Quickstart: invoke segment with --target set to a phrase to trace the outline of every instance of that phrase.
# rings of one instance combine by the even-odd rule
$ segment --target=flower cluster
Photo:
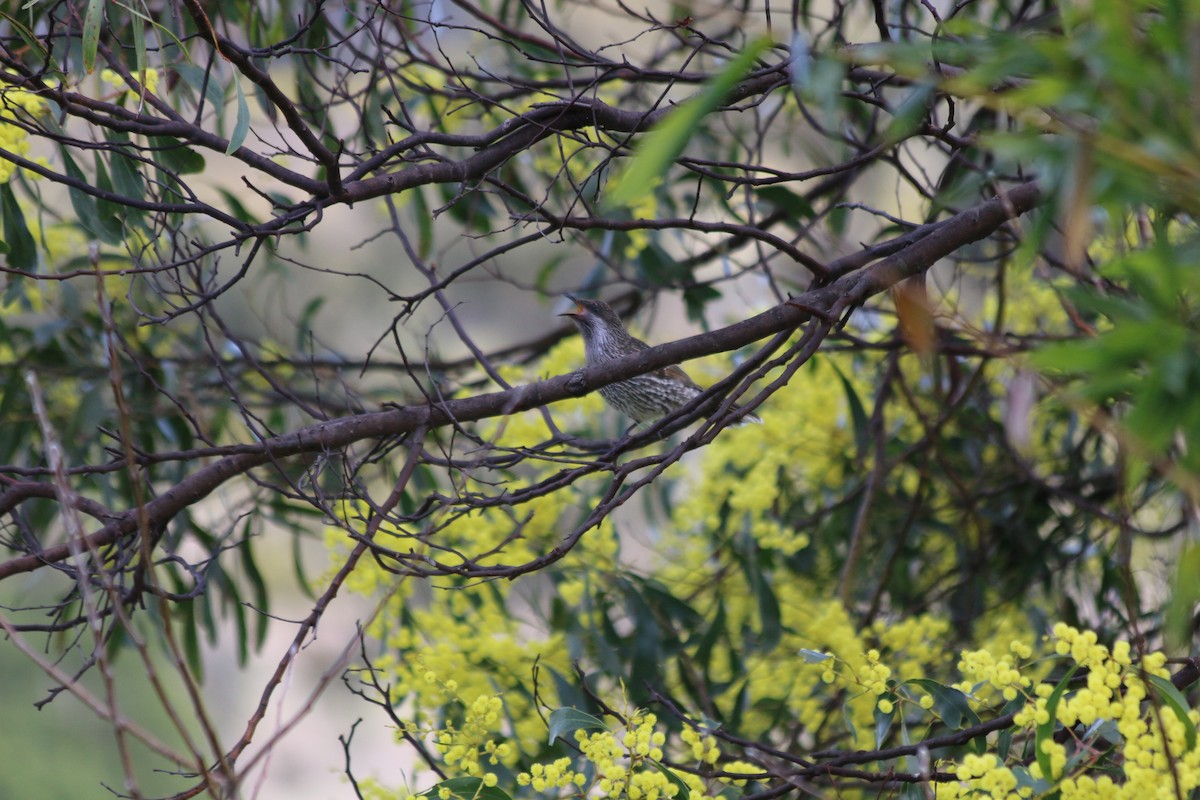
[[[656,715],[648,713],[637,713],[629,722],[623,734],[619,735],[609,730],[587,732],[581,729],[575,731],[574,738],[581,756],[589,765],[587,772],[575,769],[570,758],[560,758],[548,763],[534,763],[528,771],[517,776],[517,785],[528,786],[539,792],[561,789],[589,791],[587,774],[594,775],[594,790],[604,797],[626,796],[632,800],[658,800],[675,797],[679,790],[678,785],[648,762],[659,762],[663,757],[662,747],[666,741],[665,733],[655,730]]]
[[[436,735],[434,741],[446,764],[467,776],[483,777],[481,759],[486,754],[494,764],[500,759],[496,749],[504,746],[491,741],[492,732],[497,728],[503,708],[503,703],[498,696],[479,695],[467,708],[464,720],[460,727],[449,726]],[[489,780],[495,783],[494,775]],[[436,674],[429,681],[436,680]]]
[[[964,652],[959,667],[965,676],[1001,690],[1007,700],[1023,697],[1026,705],[1014,716],[1014,726],[1035,740],[1039,758],[1027,767],[1006,765],[996,754],[967,755],[953,769],[959,782],[938,785],[937,798],[996,797],[1014,800],[1032,796],[1034,791],[1056,789],[1064,800],[1132,800],[1145,797],[1188,795],[1200,785],[1200,748],[1188,744],[1200,719],[1200,713],[1157,701],[1148,704],[1155,679],[1169,686],[1164,654],[1153,651],[1136,660],[1129,642],[1119,641],[1110,647],[1100,644],[1096,632],[1078,629],[1060,622],[1053,626],[1050,641],[1054,655],[1067,658],[1073,665],[1065,680],[1034,683],[1026,673],[1032,666],[1015,663],[1013,657],[1026,661],[1037,655],[1028,645],[1014,641],[1010,654],[996,656],[984,651]],[[1036,731],[1053,722],[1076,733],[1064,741],[1037,735]],[[1078,673],[1082,678],[1078,687],[1068,680]]]
[[[711,765],[716,763],[720,756],[720,750],[712,736],[702,734],[698,729],[691,726],[685,726],[681,732],[680,737],[692,759],[695,761]]]
[[[149,68],[140,74],[136,72],[132,74],[133,79],[141,82],[148,93],[155,93],[160,79],[159,70]],[[121,75],[111,69],[103,69],[100,74],[101,81],[110,85],[120,92],[132,91],[132,88]]]
[[[25,158],[31,158],[31,146],[28,132],[20,122],[46,113],[47,107],[45,100],[33,93],[19,88],[4,88],[0,93],[0,148]],[[0,160],[0,184],[10,181],[18,167],[9,160]],[[40,157],[32,159],[45,164],[45,159]]]
[[[1032,795],[1032,788],[1018,789],[1018,779],[1011,769],[1003,765],[995,754],[987,753],[981,755],[971,754],[966,755],[955,770],[955,775],[961,783],[940,784],[937,789],[937,798],[952,798],[967,795],[974,797],[981,798],[1000,798],[1018,800]]]
[[[1023,675],[1014,665],[1012,658],[1013,654],[1005,653],[997,657],[989,648],[962,652],[957,667],[965,679],[956,686],[967,694],[977,694],[982,685],[988,685],[999,691],[1005,701],[1015,700],[1021,691],[1028,689],[1032,682],[1030,678]],[[1028,659],[1029,648],[1015,640],[1010,647],[1016,652],[1025,652]]]

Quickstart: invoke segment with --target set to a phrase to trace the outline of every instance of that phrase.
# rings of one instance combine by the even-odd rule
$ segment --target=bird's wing
[[[692,380],[682,368],[677,365],[671,365],[659,370],[654,373],[661,377],[676,380],[689,386],[698,389],[702,388]]]
[[[684,384],[697,389],[703,391],[701,387],[692,380],[682,368],[677,365],[671,365],[648,374],[668,379],[677,380]],[[634,349],[640,352],[645,350],[650,349],[650,345],[633,336],[629,338]]]

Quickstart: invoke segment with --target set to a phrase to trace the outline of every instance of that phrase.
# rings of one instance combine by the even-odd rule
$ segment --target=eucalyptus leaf
[[[601,720],[586,712],[570,707],[565,707],[552,710],[549,719],[549,744],[553,744],[560,738],[565,739],[577,730],[606,730],[607,726]]]

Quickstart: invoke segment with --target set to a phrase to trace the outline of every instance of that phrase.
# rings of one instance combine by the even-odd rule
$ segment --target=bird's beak
[[[582,316],[585,312],[581,302],[575,297],[567,293],[565,296],[575,305],[569,310],[558,314],[558,316],[565,316],[575,318]]]

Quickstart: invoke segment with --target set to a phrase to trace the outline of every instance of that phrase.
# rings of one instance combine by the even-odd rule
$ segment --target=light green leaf
[[[135,19],[132,23],[132,28],[135,52],[135,77],[140,86],[139,97],[139,102],[144,101],[146,89],[146,81],[147,67],[145,33],[144,26],[139,20]]]
[[[1035,732],[1035,752],[1042,776],[1054,780],[1050,754],[1044,751],[1043,744],[1053,741],[1053,736],[1057,722],[1056,717],[1056,710],[1059,702],[1066,690],[1070,680],[1080,666],[1076,665],[1069,670],[1056,686],[1047,700],[1046,708],[1048,715],[1046,722],[1039,724]]]
[[[552,744],[560,738],[566,739],[566,735],[578,730],[606,730],[607,726],[599,719],[587,713],[571,707],[565,707],[554,710],[550,715],[549,722],[549,743]]]
[[[186,84],[198,93],[203,93],[203,101],[217,109],[223,104],[224,98],[221,89],[216,80],[214,70],[202,68],[194,64],[186,63],[173,65],[174,71],[181,77]]]
[[[173,31],[168,27],[160,23],[150,16],[140,11],[136,8],[116,0],[109,0],[114,4],[128,11],[133,17],[151,25],[160,35],[170,39],[177,49],[179,54],[190,62],[190,51]],[[140,71],[144,66],[144,62],[140,59],[137,64]],[[139,34],[135,29],[135,40],[139,35],[144,39],[144,31]],[[177,69],[179,65],[177,63],[173,68]]]
[[[913,133],[925,118],[928,112],[929,100],[933,92],[933,86],[928,84],[918,84],[895,110],[893,118],[886,129],[885,136],[888,142],[894,143],[903,140]]]
[[[94,72],[96,56],[98,48],[100,30],[103,14],[103,0],[89,0],[83,23],[82,37],[83,59],[86,72],[90,74]]]
[[[231,154],[241,147],[248,133],[250,121],[248,107],[240,82],[239,75],[235,74],[233,81],[236,91],[237,109],[234,129],[225,152]]]
[[[1146,675],[1147,682],[1153,686],[1163,701],[1172,711],[1184,727],[1188,751],[1195,749],[1197,741],[1197,730],[1189,715],[1189,708],[1186,698],[1170,681],[1155,675]]]
[[[1191,641],[1193,612],[1200,599],[1200,546],[1193,545],[1184,550],[1178,559],[1172,597],[1166,609],[1164,623],[1164,633],[1170,646],[1174,648],[1186,648]]]
[[[434,243],[433,217],[423,193],[422,187],[418,186],[410,190],[410,195],[413,201],[413,215],[417,225],[418,235],[417,254],[422,259],[427,259],[432,252]]]
[[[758,57],[771,46],[771,41],[765,37],[754,41],[726,65],[698,94],[684,101],[639,142],[633,156],[613,180],[607,199],[608,207],[628,207],[649,193],[665,173],[671,163],[681,152],[703,117],[723,103],[736,85],[752,67]]]
[[[649,763],[659,770],[678,791],[674,796],[674,800],[690,800],[690,791],[686,783],[672,770],[657,761],[649,760]]]
[[[443,789],[447,790],[453,800],[511,800],[510,796],[502,790],[496,787],[489,787],[484,785],[482,779],[475,777],[461,777],[444,780],[416,796],[429,798],[435,800],[439,798]]]
[[[4,19],[11,28],[15,31],[22,41],[31,51],[36,53],[50,65],[57,69],[50,52],[32,30],[18,19],[0,10],[0,19]]]

